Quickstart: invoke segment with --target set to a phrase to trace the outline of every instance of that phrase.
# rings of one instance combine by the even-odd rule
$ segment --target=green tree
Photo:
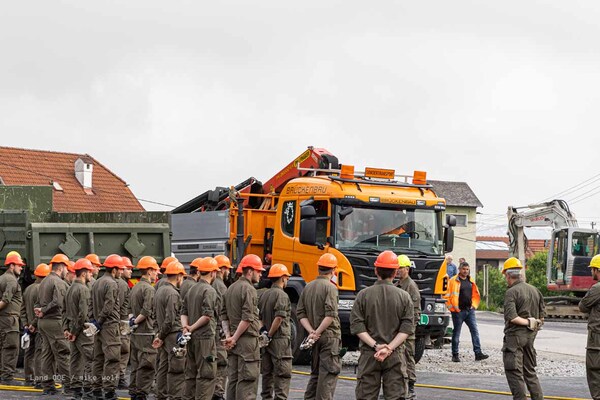
[[[547,277],[546,273],[548,252],[537,252],[534,256],[527,260],[526,265],[526,281],[540,290],[543,296],[548,296],[549,292],[547,288]]]
[[[488,269],[488,298],[483,301],[481,309],[485,309],[494,311],[503,306],[504,296],[507,286],[505,278],[499,269],[490,266]],[[483,291],[484,275],[482,270],[476,276],[476,282],[480,290]],[[485,294],[481,293],[482,297]]]

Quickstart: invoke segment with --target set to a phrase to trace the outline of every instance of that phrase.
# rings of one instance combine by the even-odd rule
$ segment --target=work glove
[[[306,350],[312,348],[315,342],[316,341],[308,337],[306,337],[301,344],[300,347],[301,350]]]
[[[268,346],[272,339],[268,334],[267,330],[265,329],[266,330],[261,330],[261,334],[259,336],[259,346],[260,348],[264,348]]]
[[[135,322],[136,317],[135,316],[131,316],[128,322],[129,322],[129,326],[133,329],[134,326],[138,327],[137,326],[137,324]]]
[[[129,324],[129,320],[121,320],[119,323],[120,332],[122,336],[126,336],[131,334],[131,328]]]
[[[187,332],[189,333],[178,332],[176,342],[179,347],[184,347],[191,338],[191,333]]]
[[[30,339],[30,334],[28,329],[26,328],[24,328],[22,337],[21,338],[21,348],[24,350],[29,348],[31,340]]]
[[[83,332],[85,336],[90,337],[95,335],[101,330],[102,326],[102,325],[95,320],[91,320],[91,321],[83,324],[85,328]]]
[[[541,328],[542,322],[540,319],[537,319],[533,317],[529,317],[528,320],[529,322],[527,328],[532,331],[537,331]]]

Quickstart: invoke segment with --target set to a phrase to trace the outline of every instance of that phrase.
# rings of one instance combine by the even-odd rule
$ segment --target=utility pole
[[[591,227],[593,230],[596,224],[595,222],[591,222]]]

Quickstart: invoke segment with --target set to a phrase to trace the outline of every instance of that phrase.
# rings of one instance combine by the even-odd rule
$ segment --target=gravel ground
[[[451,348],[426,350],[421,360],[417,365],[417,371],[424,372],[450,373],[471,374],[494,376],[504,375],[502,359],[502,352],[498,349],[489,349],[484,351],[490,356],[487,360],[481,361],[474,361],[474,355],[471,351],[465,350],[460,352],[461,362],[455,363],[451,361]],[[577,358],[564,355],[559,355],[548,353],[538,353],[537,360],[537,369],[538,376],[559,377],[585,377],[585,363]],[[343,365],[352,366],[357,364],[360,352],[349,352],[343,359]]]

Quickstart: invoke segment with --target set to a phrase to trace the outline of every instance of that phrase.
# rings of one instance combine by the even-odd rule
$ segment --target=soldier
[[[333,399],[337,381],[337,377],[341,369],[341,361],[339,355],[341,347],[341,331],[338,313],[338,289],[331,281],[337,273],[337,259],[333,254],[325,253],[317,261],[319,276],[305,287],[300,296],[297,308],[297,317],[304,328],[308,333],[308,339],[313,342],[312,351],[311,376],[307,386],[304,399]]]
[[[70,287],[76,276],[74,266],[74,262],[73,262],[69,260],[69,262],[66,267],[67,270],[65,275],[64,280],[68,287]]]
[[[24,353],[24,368],[25,382],[26,386],[31,386],[35,385],[41,387],[38,382],[40,375],[40,371],[39,364],[41,352],[41,337],[37,332],[38,321],[34,311],[34,305],[38,302],[39,296],[39,286],[41,282],[50,272],[51,268],[46,264],[41,263],[37,266],[34,272],[36,278],[35,282],[27,287],[23,294],[23,303],[21,309],[21,320],[23,328],[30,334],[30,344]]]
[[[95,254],[92,253],[87,255],[86,256],[85,258],[89,260],[92,264],[94,268],[94,270],[91,278],[90,281],[87,286],[91,289],[91,288],[93,284],[96,280],[98,276],[100,267],[101,267],[101,263],[99,257]]]
[[[94,337],[94,343],[92,369],[93,380],[92,382],[93,396],[98,399],[102,399],[104,389],[104,400],[117,400],[115,389],[120,369],[120,351],[121,343],[120,338],[119,319],[120,307],[117,281],[121,275],[121,270],[125,268],[122,257],[112,253],[104,261],[105,272],[92,286],[92,311],[93,319],[89,322],[94,325],[98,331]]]
[[[179,261],[174,257],[169,256],[165,258],[161,264],[160,269],[160,271],[162,275],[161,279],[157,281],[154,287],[156,292],[163,285],[167,282],[168,278],[165,273],[165,268],[166,270],[167,265],[174,261]]]
[[[130,304],[129,298],[130,290],[128,282],[131,277],[133,266],[131,260],[127,257],[122,257],[125,268],[122,271],[121,277],[117,280],[119,296],[120,310],[120,331],[121,335],[120,339],[121,343],[120,354],[120,371],[117,386],[118,389],[127,389],[126,374],[127,366],[129,362],[130,350],[129,320]]]
[[[593,399],[600,400],[600,283],[595,283],[589,290],[579,304],[579,309],[584,313],[589,313],[588,322],[588,337],[586,349],[586,369],[588,386]],[[600,255],[596,255],[592,259],[589,266],[594,281],[600,281]]]
[[[260,328],[256,290],[253,285],[259,282],[261,274],[264,270],[260,257],[249,253],[240,260],[239,266],[242,270],[242,276],[227,289],[221,317],[222,325],[226,338],[223,343],[228,352],[228,374],[227,399],[256,399],[260,369],[260,353],[258,339]]]
[[[197,283],[198,279],[198,272],[197,268],[203,258],[195,258],[190,264],[189,271],[189,275],[185,277],[185,278],[180,288],[180,295],[183,302],[188,292],[191,288],[193,286]]]
[[[62,323],[62,317],[64,310],[64,299],[67,289],[67,285],[63,280],[69,260],[64,254],[56,254],[49,263],[52,269],[50,273],[40,284],[38,302],[33,311],[38,318],[38,328],[44,344],[42,348],[40,366],[42,377],[42,386],[44,394],[58,394],[54,381],[55,376],[62,380],[66,392],[68,391],[69,371],[69,359],[70,351],[68,342],[64,335]]]
[[[21,288],[18,282],[18,278],[25,264],[17,252],[12,252],[7,255],[4,265],[7,268],[5,272],[0,278],[0,382],[4,384],[11,383],[14,378],[19,349],[19,316],[22,304],[22,295]]]
[[[358,366],[358,382],[356,388],[356,399],[377,399],[382,385],[385,399],[405,399],[406,391],[406,383],[404,371],[405,365],[404,350],[402,346],[409,336],[414,334],[414,316],[413,303],[407,291],[401,290],[393,285],[392,281],[397,272],[399,265],[398,257],[391,251],[387,250],[379,254],[374,264],[376,274],[378,279],[374,285],[359,292],[354,303],[351,314],[351,332],[360,338],[360,356]],[[403,264],[407,261],[401,260]]]
[[[181,320],[183,327],[184,333],[191,333],[191,339],[188,343],[187,352],[184,395],[184,399],[211,399],[214,393],[216,372],[216,363],[217,357],[215,340],[216,336],[216,327],[220,308],[219,299],[216,291],[211,285],[219,268],[216,260],[210,257],[206,257],[197,264],[197,269],[200,273],[200,280],[189,291],[183,301]]]
[[[522,276],[523,266],[517,258],[511,257],[504,264],[502,272],[505,276],[508,286],[505,294],[504,307],[505,329],[504,328],[503,361],[507,381],[514,399],[526,399],[527,394],[525,389],[527,385],[532,400],[542,400],[544,395],[535,370],[536,362],[536,354],[534,343],[539,328],[543,323],[545,315],[545,308],[542,296],[539,290],[524,281]]]
[[[291,313],[291,303],[288,295],[284,290],[287,285],[290,275],[286,266],[282,264],[274,264],[269,269],[268,278],[272,281],[272,286],[262,294],[259,300],[260,317],[267,336],[269,343],[263,350],[261,366],[262,380],[262,388],[261,395],[262,399],[287,399],[290,387],[292,364],[291,331],[290,323]]]
[[[156,314],[156,335],[152,345],[158,352],[160,359],[156,374],[157,400],[163,400],[168,399],[173,400],[182,398],[184,381],[185,358],[176,354],[174,350],[178,345],[178,339],[182,332],[181,317],[181,300],[178,289],[181,285],[186,274],[183,265],[177,261],[173,261],[164,269],[168,280],[156,292],[154,300],[154,307]]]
[[[215,388],[213,400],[224,400],[227,377],[227,352],[221,340],[224,339],[224,333],[221,325],[219,322],[216,331],[217,365]],[[229,258],[223,255],[217,255],[215,258],[219,266],[216,278],[212,283],[213,288],[215,288],[222,308],[224,301],[224,296],[227,289],[225,282],[228,278],[232,267]],[[221,310],[218,310],[218,315],[221,315]]]
[[[420,319],[421,309],[421,298],[419,288],[409,275],[411,266],[411,261],[405,254],[398,256],[398,270],[397,275],[399,279],[397,285],[409,294],[413,303],[414,321],[413,328],[415,331]],[[416,381],[415,352],[415,334],[413,333],[406,339],[404,348],[407,366],[408,382],[408,387],[407,400],[412,400],[416,399],[416,394],[414,389]]]
[[[133,314],[129,323],[133,330],[131,336],[131,370],[129,390],[132,400],[146,400],[151,390],[155,372],[157,350],[152,347],[152,342],[154,338],[154,302],[155,290],[152,285],[156,280],[159,271],[159,267],[154,257],[144,256],[138,262],[137,267],[141,272],[141,277],[137,284],[131,289],[130,297],[131,310]]]
[[[66,293],[65,300],[65,314],[63,320],[64,335],[70,343],[71,358],[70,369],[71,388],[73,393],[72,400],[78,400],[83,398],[87,399],[91,399],[91,388],[90,384],[91,372],[91,365],[93,353],[93,338],[85,335],[83,331],[88,320],[91,302],[91,294],[87,284],[93,273],[93,267],[90,261],[84,258],[79,260],[74,264],[74,268],[76,277]]]

